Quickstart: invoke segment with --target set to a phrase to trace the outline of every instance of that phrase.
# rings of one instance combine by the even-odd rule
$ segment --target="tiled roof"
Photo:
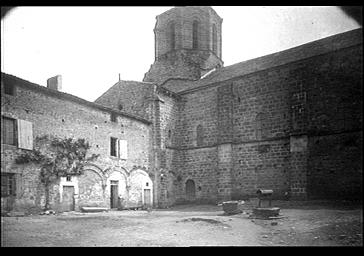
[[[15,83],[9,83],[12,85],[24,87],[30,89],[55,97],[65,100],[76,102],[76,103],[108,112],[112,113],[139,121],[144,123],[151,124],[150,121],[137,116],[132,115],[128,113],[110,108],[104,106],[96,103],[85,100],[74,95],[59,91],[42,86],[28,81],[17,77],[12,75],[1,72],[1,79],[13,81]]]
[[[180,86],[181,90],[177,93],[186,93],[190,90],[200,87],[228,80],[236,77],[245,75],[259,71],[282,65],[319,55],[331,52],[337,50],[360,44],[362,44],[362,28],[357,29],[346,32],[315,41],[302,45],[286,50],[261,57],[245,61],[222,68],[215,71],[203,79],[193,82],[189,81],[181,82]]]

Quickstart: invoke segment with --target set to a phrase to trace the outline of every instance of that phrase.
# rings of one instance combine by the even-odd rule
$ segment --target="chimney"
[[[57,75],[57,76],[49,78],[47,81],[47,86],[48,88],[53,89],[58,91],[62,91],[62,77],[61,75]]]

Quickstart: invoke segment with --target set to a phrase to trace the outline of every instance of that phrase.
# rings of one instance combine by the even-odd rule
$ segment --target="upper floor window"
[[[175,24],[172,22],[169,26],[169,36],[170,46],[170,50],[174,50],[175,48]]]
[[[192,41],[192,48],[194,49],[198,49],[198,27],[199,25],[198,21],[195,20],[193,23]]]
[[[111,156],[115,156],[116,158],[117,154],[117,147],[118,149],[117,145],[118,147],[117,142],[117,138],[115,138],[111,137],[110,140],[110,154]]]
[[[111,113],[110,117],[110,121],[113,122],[117,122],[117,118],[116,114],[112,113]]]
[[[128,157],[128,151],[127,142],[126,140],[122,140],[112,137],[110,139],[110,155],[112,156],[121,158],[126,160]]]
[[[33,125],[31,122],[19,119],[18,120],[8,117],[2,116],[1,127],[1,143],[11,145],[17,146],[22,149],[31,150],[33,149]]]
[[[13,86],[7,83],[4,83],[4,93],[8,95],[15,95],[15,86]]]
[[[1,139],[3,144],[14,145],[16,145],[16,130],[16,120],[11,118],[5,117],[3,115],[1,125]]]
[[[196,131],[196,145],[198,146],[202,146],[203,144],[204,138],[204,134],[203,127],[201,124],[197,126]]]
[[[212,48],[214,49],[212,49],[215,54],[217,54],[217,29],[215,24],[213,24],[212,31]]]

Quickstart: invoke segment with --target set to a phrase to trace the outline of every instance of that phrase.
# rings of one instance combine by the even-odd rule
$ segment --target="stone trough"
[[[95,212],[102,212],[107,211],[110,209],[103,207],[81,207],[81,211],[84,212],[90,212],[88,213]]]
[[[238,208],[239,203],[240,204],[242,203],[238,201],[226,201],[221,204],[224,212],[224,214],[229,215],[238,214],[243,212]]]
[[[284,216],[280,215],[280,208],[276,207],[270,207],[268,208],[254,208],[251,216],[252,218],[263,219],[278,219],[283,217]]]

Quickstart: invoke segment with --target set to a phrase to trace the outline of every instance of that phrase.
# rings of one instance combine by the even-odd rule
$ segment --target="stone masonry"
[[[274,198],[289,199],[361,199],[362,185],[362,29],[353,30],[276,53],[224,67],[222,60],[222,20],[211,7],[174,7],[158,16],[155,28],[155,60],[142,82],[120,81],[110,88],[94,102],[107,109],[103,110],[87,107],[78,107],[71,111],[58,111],[63,101],[46,97],[35,100],[31,93],[26,94],[43,107],[55,101],[46,111],[40,107],[36,108],[39,113],[32,118],[33,105],[16,107],[17,118],[30,115],[32,122],[43,123],[34,134],[51,128],[58,134],[76,134],[80,132],[99,146],[98,150],[107,155],[107,141],[103,137],[113,135],[131,139],[131,151],[129,161],[123,162],[107,157],[100,164],[100,169],[117,166],[124,170],[119,178],[120,183],[135,184],[128,181],[130,170],[141,169],[147,173],[152,183],[154,207],[165,207],[173,204],[189,202],[214,203],[225,200],[255,198],[257,189],[274,189]],[[82,177],[78,190],[86,197],[97,191],[101,191],[106,179],[90,173]],[[110,109],[119,113],[117,123],[109,123],[108,118]],[[144,191],[147,180],[140,178],[141,182],[133,187]],[[2,112],[12,115],[8,103],[2,106]],[[103,200],[99,193],[92,198],[96,205]],[[14,99],[6,96],[7,101],[16,106]],[[87,183],[92,183],[93,190],[87,190]],[[128,193],[123,190],[119,194],[127,197]],[[135,194],[130,190],[130,199]],[[83,196],[78,199],[86,203]],[[4,155],[12,154],[5,150]]]

